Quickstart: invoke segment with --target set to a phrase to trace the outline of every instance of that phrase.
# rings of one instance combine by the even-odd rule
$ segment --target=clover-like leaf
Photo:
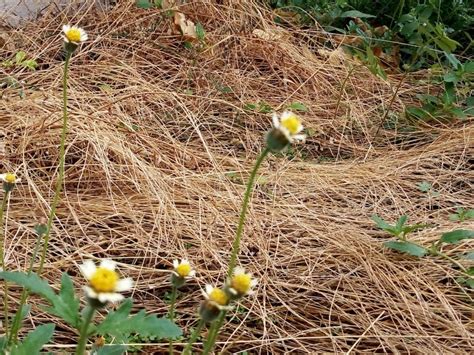
[[[416,244],[406,241],[389,241],[384,243],[384,246],[391,249],[401,252],[409,254],[413,256],[421,257],[427,254],[428,250]]]

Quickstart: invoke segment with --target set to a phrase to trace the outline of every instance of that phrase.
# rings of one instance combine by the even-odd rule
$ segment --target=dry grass
[[[76,265],[86,258],[112,257],[120,262],[124,273],[138,281],[133,294],[136,303],[153,313],[166,314],[165,293],[170,289],[168,272],[173,258],[187,256],[197,267],[198,279],[187,287],[178,302],[178,321],[186,333],[196,324],[195,311],[204,283],[218,283],[224,276],[245,182],[271,120],[268,114],[244,112],[243,104],[263,100],[278,110],[293,101],[303,102],[310,110],[302,118],[313,133],[305,145],[296,147],[293,161],[286,156],[270,157],[261,168],[262,179],[253,195],[239,262],[260,278],[256,297],[246,299],[223,328],[218,349],[230,352],[247,350],[253,353],[314,352],[469,353],[474,348],[472,294],[463,293],[454,280],[460,275],[448,262],[428,258],[420,260],[388,251],[381,246],[389,236],[375,229],[369,215],[376,213],[391,221],[406,213],[412,221],[433,225],[413,236],[425,246],[459,225],[447,219],[457,206],[473,207],[473,121],[418,126],[415,130],[382,130],[374,137],[399,76],[392,76],[387,84],[360,68],[348,79],[337,114],[336,107],[342,84],[350,69],[350,61],[319,55],[321,33],[300,30],[286,33],[280,41],[266,41],[251,34],[254,29],[273,29],[271,13],[251,2],[199,1],[181,7],[181,11],[206,28],[208,47],[202,52],[185,50],[179,37],[170,32],[170,21],[160,10],[140,10],[124,0],[105,14],[85,5],[79,11],[51,12],[18,30],[8,29],[9,43],[0,52],[4,57],[22,49],[39,60],[39,70],[33,73],[20,70],[11,73],[23,82],[24,99],[19,97],[19,88],[3,89],[0,104],[0,141],[5,147],[0,164],[0,171],[15,170],[24,180],[10,199],[6,257],[9,269],[25,269],[35,238],[31,228],[39,218],[46,216],[53,193],[57,162],[61,113],[61,74],[62,68],[60,28],[64,22],[78,23],[88,31],[91,39],[73,59],[70,77],[70,133],[68,138],[65,191],[53,232],[44,276],[57,284],[61,272],[69,272],[81,284]],[[413,78],[404,83],[393,109],[398,112],[425,88]],[[59,326],[52,350],[70,345],[72,332],[65,324]],[[26,328],[49,321],[50,317],[34,306]],[[423,180],[431,182],[441,195],[435,198],[419,191],[416,185]],[[447,252],[451,255],[470,249],[469,243],[459,244]],[[166,344],[144,346],[143,352],[165,351]],[[232,88],[232,93],[221,93],[223,85]],[[10,298],[11,308],[16,308],[17,296]]]

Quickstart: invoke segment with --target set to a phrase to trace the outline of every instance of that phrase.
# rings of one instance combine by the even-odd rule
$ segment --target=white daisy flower
[[[115,271],[116,265],[115,261],[104,259],[98,268],[92,260],[87,260],[81,265],[79,267],[82,273],[88,281],[89,285],[84,287],[87,296],[93,299],[97,299],[102,303],[112,302],[112,303],[120,301],[125,297],[120,292],[129,291],[133,286],[133,282],[131,278],[120,279],[119,274]]]
[[[0,174],[0,181],[1,179],[4,183],[11,184],[16,184],[20,182],[22,180],[19,178],[17,178],[15,174],[11,173],[3,173],[5,174]]]
[[[305,141],[306,135],[299,133],[303,130],[303,126],[300,119],[297,115],[290,111],[284,111],[279,118],[278,113],[273,113],[272,119],[274,128],[275,128],[282,132],[287,139],[289,143],[291,143],[296,140]]]
[[[87,33],[81,28],[77,26],[63,25],[62,29],[63,33],[63,38],[66,43],[72,43],[76,45],[80,44],[80,43],[85,41],[89,38],[88,37]]]
[[[236,267],[234,271],[233,276],[228,281],[228,288],[229,292],[235,296],[240,297],[249,294],[251,294],[255,291],[251,290],[257,285],[258,281],[252,278],[252,276],[250,273],[246,273],[244,268],[240,267]]]
[[[222,309],[227,309],[231,308],[228,305],[229,301],[230,301],[229,297],[225,291],[219,288],[214,287],[211,285],[207,284],[205,287],[205,293],[203,290],[203,294],[209,304],[221,310]]]
[[[173,260],[173,265],[174,269],[173,271],[174,275],[180,278],[185,279],[189,278],[194,277],[196,272],[195,271],[191,266],[188,260],[186,259],[181,259],[180,263],[178,260]]]

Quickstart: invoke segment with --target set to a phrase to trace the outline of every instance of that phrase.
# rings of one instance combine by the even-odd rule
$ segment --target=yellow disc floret
[[[181,277],[183,278],[188,277],[191,271],[191,267],[189,263],[180,263],[175,269],[176,273]]]
[[[222,306],[224,306],[228,304],[229,298],[226,293],[222,290],[218,288],[213,288],[211,292],[210,292],[208,296],[210,301],[214,302],[219,305]]]
[[[291,114],[286,117],[281,118],[281,126],[282,126],[287,129],[290,134],[292,135],[296,135],[301,129],[301,123],[299,118],[295,114]]]
[[[81,34],[80,29],[72,27],[74,28],[70,28],[65,34],[66,38],[71,42],[76,43],[81,41]]]
[[[90,284],[95,291],[100,292],[108,293],[114,291],[117,285],[119,278],[118,274],[114,271],[103,267],[99,267],[92,276],[90,280]]]
[[[243,295],[249,292],[250,289],[252,285],[251,275],[249,274],[241,273],[243,274],[238,274],[233,277],[231,281],[231,287],[235,290],[236,290],[238,294]]]
[[[10,173],[6,173],[4,179],[5,182],[12,184],[16,183],[16,178],[15,174]]]

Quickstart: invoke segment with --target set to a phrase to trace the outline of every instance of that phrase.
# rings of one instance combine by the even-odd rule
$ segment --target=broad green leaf
[[[341,18],[345,18],[349,17],[356,18],[373,18],[376,16],[368,14],[355,10],[349,10],[351,11],[346,11],[341,13],[339,16]]]
[[[289,105],[288,106],[287,108],[291,110],[305,112],[309,111],[308,110],[308,108],[302,103],[298,102],[294,102]]]
[[[463,64],[463,68],[464,72],[469,73],[474,73],[474,61],[471,61],[467,62]]]
[[[448,72],[443,76],[443,80],[447,82],[457,82],[459,79],[459,77],[456,72]]]
[[[106,345],[102,347],[101,347],[92,353],[94,355],[120,355],[122,354],[127,350],[127,346],[123,345],[114,344],[112,345]]]
[[[402,232],[405,234],[407,234],[424,228],[428,226],[427,224],[415,224],[413,225],[409,225],[402,228]]]
[[[196,35],[199,41],[201,41],[201,42],[205,40],[205,32],[204,28],[200,22],[197,22],[195,26]]]
[[[405,241],[389,241],[384,243],[384,246],[388,248],[412,255],[413,256],[421,257],[427,254],[428,250],[424,248],[413,243]]]
[[[375,214],[371,216],[371,219],[376,223],[378,227],[384,230],[390,229],[394,227],[393,226],[389,224],[384,220],[380,217],[377,215]]]
[[[448,232],[443,234],[440,240],[440,241],[444,243],[453,244],[457,243],[462,240],[467,239],[474,239],[474,230],[464,230],[460,229],[454,231]]]
[[[161,339],[165,338],[169,339],[178,337],[182,335],[182,331],[178,326],[168,319],[164,318],[159,318],[155,315],[146,315],[144,310],[142,310],[136,314],[130,315],[132,304],[131,299],[126,299],[117,310],[109,313],[106,317],[103,322],[98,325],[96,329],[97,334],[105,335],[106,334],[119,337],[124,335],[137,334],[143,337],[149,337],[153,336],[157,339]]]
[[[46,344],[52,338],[55,326],[54,324],[39,325],[35,330],[29,333],[22,343],[15,346],[11,349],[11,355],[26,355],[39,354],[44,344]]]

